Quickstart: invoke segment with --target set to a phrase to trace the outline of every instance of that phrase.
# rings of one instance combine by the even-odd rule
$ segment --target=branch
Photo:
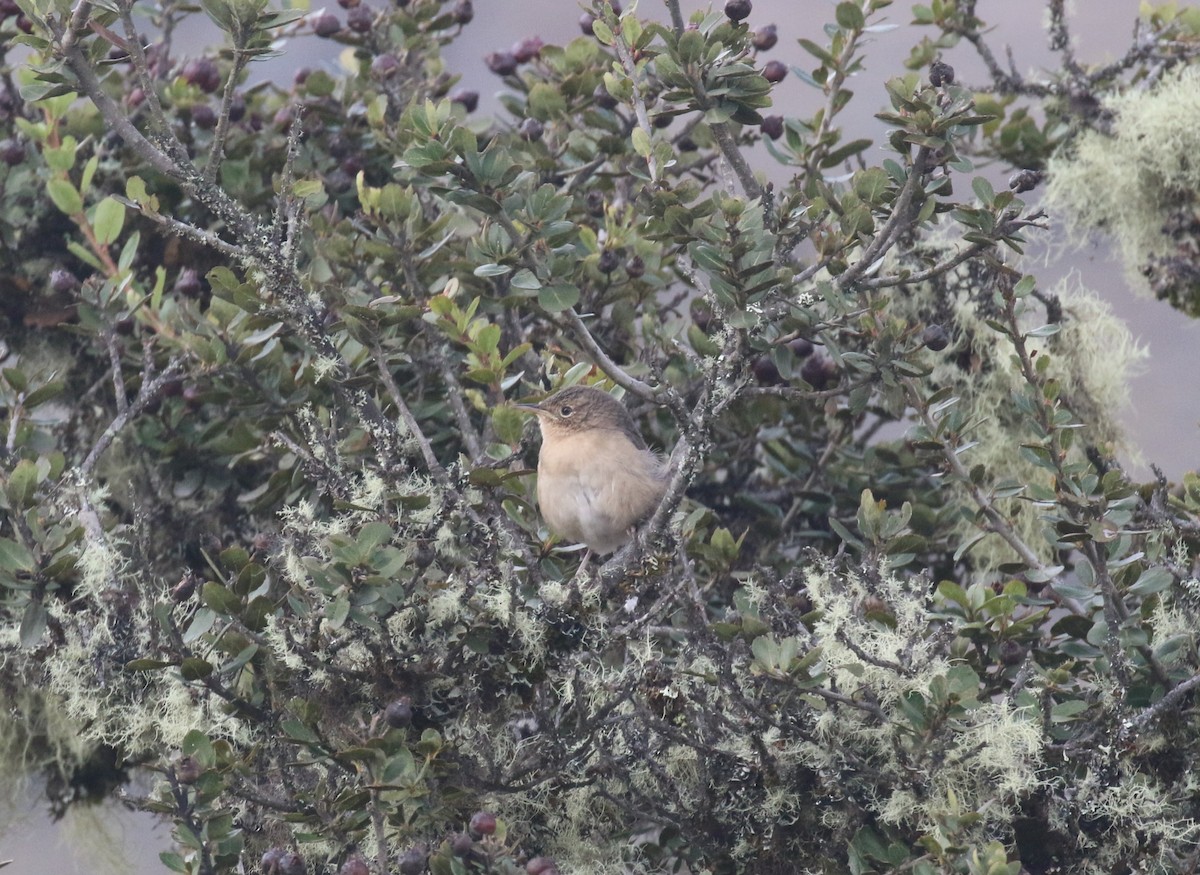
[[[845,289],[855,282],[880,258],[892,247],[902,231],[907,228],[910,221],[910,213],[917,191],[923,189],[925,171],[930,149],[924,146],[919,148],[913,160],[909,174],[886,223],[854,264],[836,278],[835,282],[840,289]]]
[[[1149,723],[1161,716],[1167,711],[1176,707],[1181,704],[1181,700],[1188,694],[1200,686],[1200,672],[1177,685],[1167,693],[1156,703],[1140,712],[1137,716],[1128,718],[1123,722],[1118,735],[1119,739],[1123,741],[1145,728]]]
[[[641,93],[640,80],[636,64],[632,57],[618,26],[614,31],[613,47],[626,73],[633,84],[633,107],[640,127],[650,142],[653,138],[653,127],[650,122],[646,105]],[[652,148],[650,154],[646,159],[651,182],[655,184],[659,183],[659,170]]]
[[[90,478],[99,459],[129,422],[143,410],[153,399],[157,398],[165,385],[173,380],[182,368],[183,362],[182,357],[172,358],[162,373],[152,377],[153,369],[152,359],[148,356],[143,371],[143,380],[137,396],[112,420],[99,437],[78,470],[81,480]]]
[[[565,311],[568,322],[582,344],[602,370],[619,385],[645,401],[658,404],[665,389],[654,387],[630,375],[607,354],[595,339],[579,315],[572,308]]]
[[[241,248],[222,239],[214,232],[199,228],[172,217],[151,210],[145,205],[124,197],[114,196],[117,201],[127,207],[134,210],[168,232],[188,239],[210,248],[232,260],[240,260],[245,253]]]
[[[387,361],[380,344],[376,341],[372,347],[372,355],[382,380],[406,427],[418,446],[427,469],[440,483],[447,484],[449,480],[448,474],[437,458],[428,439],[424,434],[418,422],[405,402],[388,366]]]

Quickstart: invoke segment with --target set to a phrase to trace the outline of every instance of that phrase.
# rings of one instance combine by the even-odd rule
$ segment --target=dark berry
[[[593,90],[593,99],[598,107],[612,111],[618,104],[617,100],[608,90],[602,82]]]
[[[388,705],[385,711],[385,719],[389,726],[396,728],[403,728],[412,724],[413,712],[410,697],[403,697]]]
[[[352,153],[353,145],[349,138],[340,133],[335,133],[330,137],[326,146],[326,150],[330,156],[336,159],[340,162]]]
[[[469,824],[469,831],[472,836],[488,836],[495,833],[497,826],[497,821],[496,817],[493,813],[481,810],[475,813],[471,818]]]
[[[944,87],[942,86],[953,84],[955,77],[955,73],[953,67],[942,61],[938,60],[933,63],[930,68],[929,75],[930,84],[935,87]]]
[[[531,118],[526,118],[519,127],[519,132],[523,139],[531,141],[536,141],[542,138],[544,131],[544,127],[542,123],[535,119]]]
[[[543,40],[539,37],[528,37],[516,43],[512,46],[511,53],[520,64],[528,63],[539,56],[541,51],[544,46]]]
[[[765,354],[757,357],[752,365],[752,371],[758,383],[764,386],[775,386],[784,382],[780,373],[775,363],[770,356]]]
[[[516,70],[518,66],[517,60],[511,52],[492,52],[485,56],[484,61],[489,70],[496,75],[505,76],[513,74]]]
[[[765,65],[763,69],[762,74],[767,81],[774,84],[780,82],[786,77],[788,70],[787,66],[783,62],[776,60],[772,60]]]
[[[615,250],[605,249],[600,254],[598,265],[598,269],[605,274],[610,274],[618,268],[620,263],[620,256]]]
[[[644,275],[645,271],[645,264],[643,259],[639,256],[635,256],[628,260],[625,266],[626,272],[629,277],[633,279],[637,279]]]
[[[606,202],[604,194],[600,191],[594,189],[589,191],[585,198],[585,208],[588,214],[593,217],[598,218],[603,216],[605,212]]]
[[[27,16],[22,13],[16,17],[15,22],[18,29],[24,33],[31,34],[33,30],[33,23]]]
[[[200,104],[192,108],[191,113],[193,124],[198,128],[206,130],[212,129],[216,126],[217,120],[216,112],[208,104]]]
[[[1024,661],[1026,654],[1025,648],[1017,642],[1012,640],[1006,640],[1001,643],[1000,650],[1000,656],[1001,660],[1004,664],[1009,666],[1018,665]]]
[[[712,322],[713,316],[712,311],[708,304],[700,299],[695,299],[690,306],[691,316],[694,324],[703,332],[707,332]]]
[[[369,6],[361,5],[357,5],[349,9],[347,16],[347,26],[352,30],[358,33],[365,33],[370,31],[374,23],[374,14]]]
[[[183,68],[181,75],[185,81],[207,93],[215,92],[221,85],[221,77],[219,69],[214,61],[208,58],[195,58],[187,61]]]
[[[145,99],[145,95],[144,90],[140,87],[136,86],[129,91],[126,100],[127,105],[131,108],[135,108],[141,105]]]
[[[1023,193],[1034,189],[1040,184],[1044,177],[1043,171],[1028,169],[1022,169],[1013,174],[1010,178],[1008,183],[1009,189],[1016,193]]]
[[[278,866],[278,871],[279,875],[306,875],[306,867],[303,858],[297,853],[293,851],[285,854],[280,860]]]
[[[449,95],[450,102],[460,104],[469,113],[474,112],[478,106],[479,98],[478,92],[470,89],[457,89]]]
[[[136,320],[131,317],[124,317],[114,322],[114,328],[117,334],[121,336],[129,336],[133,334],[137,325]]]
[[[51,288],[55,293],[64,294],[74,291],[78,287],[79,283],[74,274],[65,269],[59,268],[51,271],[49,279]]]
[[[273,123],[277,128],[286,129],[290,127],[294,120],[295,116],[294,108],[290,106],[285,106],[278,109],[273,118]]]
[[[278,847],[272,847],[263,854],[260,861],[261,868],[264,875],[279,875],[280,871],[279,867],[282,860],[287,853],[285,849]]]
[[[246,104],[244,96],[240,93],[235,93],[230,101],[229,108],[229,120],[232,122],[237,122],[244,118],[246,111]]]
[[[311,22],[312,29],[317,36],[326,38],[331,37],[336,34],[341,30],[341,24],[337,16],[331,13],[326,13],[315,17]]]
[[[182,784],[188,785],[193,784],[198,780],[202,772],[199,762],[193,756],[185,756],[180,759],[175,767],[175,775],[177,780]]]
[[[596,16],[590,13],[584,12],[579,19],[579,26],[583,34],[590,36],[594,34],[593,27],[596,20]]]
[[[296,86],[303,86],[313,71],[308,67],[301,67],[293,74],[293,84]]]
[[[696,151],[697,145],[693,139],[688,136],[684,136],[677,141],[677,145],[680,151],[688,152],[689,151]]]
[[[184,386],[183,394],[183,398],[188,407],[192,409],[196,409],[203,405],[203,392],[198,386],[192,385]]]
[[[451,841],[451,850],[454,855],[460,857],[465,857],[469,855],[474,847],[474,843],[470,836],[464,833],[461,833],[454,836]]]
[[[399,67],[399,62],[395,55],[389,53],[385,53],[374,58],[371,65],[371,71],[373,75],[379,78],[387,78],[394,74]]]
[[[837,379],[837,367],[830,356],[823,351],[812,354],[805,362],[801,370],[801,378],[816,390],[822,390],[826,388]]]
[[[161,392],[164,397],[178,397],[182,395],[183,391],[183,382],[179,379],[171,379],[162,384]]]
[[[0,0],[0,21],[8,17],[20,14],[20,6],[13,0]]]
[[[662,129],[670,126],[674,118],[673,114],[667,113],[662,113],[653,117],[651,121],[653,126],[657,129]]]
[[[359,856],[356,855],[346,860],[340,868],[339,875],[370,875],[369,868],[364,860]]]
[[[186,574],[173,587],[170,594],[173,601],[179,604],[186,602],[192,597],[196,589],[197,579],[193,574]],[[278,849],[273,849],[279,851],[282,855],[282,850]],[[264,855],[264,862],[266,855]]]
[[[933,351],[938,352],[946,349],[949,344],[949,337],[944,327],[938,324],[933,324],[926,327],[922,334],[922,341],[926,347]]]
[[[453,20],[460,25],[466,25],[474,18],[474,12],[472,0],[458,0],[452,12]]]
[[[398,860],[398,870],[401,875],[420,875],[425,871],[428,854],[422,846],[414,846],[401,854]]]
[[[777,28],[775,24],[768,24],[755,31],[752,38],[752,44],[754,48],[760,51],[767,51],[774,47],[778,41]]]
[[[812,354],[814,350],[814,346],[810,340],[798,337],[788,342],[787,346],[794,356],[798,358],[804,358]]]
[[[185,268],[180,271],[174,287],[175,292],[184,296],[193,298],[199,296],[203,290],[198,272],[192,268]]]
[[[325,184],[328,189],[336,194],[350,190],[354,183],[354,179],[342,169],[338,168],[325,175]]]
[[[779,139],[784,134],[784,121],[782,116],[772,115],[764,118],[760,124],[760,128],[763,134],[773,140]]]
[[[553,858],[541,856],[537,856],[529,860],[525,867],[525,871],[530,875],[545,875],[550,870],[556,868],[556,863]]]
[[[725,14],[733,21],[737,22],[746,18],[750,15],[752,8],[751,0],[727,0],[724,7]]]
[[[343,8],[348,9],[356,7],[360,5],[361,0],[338,0],[338,4]]]

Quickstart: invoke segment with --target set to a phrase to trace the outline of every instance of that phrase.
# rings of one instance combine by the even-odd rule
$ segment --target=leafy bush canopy
[[[887,26],[888,0],[847,0],[790,54],[744,0],[685,19],[672,0],[664,22],[602,2],[581,19],[584,35],[562,47],[531,38],[486,60],[505,85],[500,114],[486,120],[438,54],[475,15],[469,1],[416,0],[305,16],[255,0],[206,0],[202,11],[226,33],[219,53],[181,58],[171,39],[200,13],[185,4],[23,0],[2,27],[31,54],[6,66],[0,104],[5,352],[0,604],[7,768],[50,773],[57,803],[111,792],[136,765],[159,777],[140,805],[175,824],[164,866],[175,872],[894,872],[1190,871],[1197,863],[1198,524],[1200,481],[1132,483],[1116,463],[1124,373],[1140,354],[1125,330],[1087,290],[1040,288],[1019,257],[1044,215],[1022,198],[1042,180],[1117,196],[1146,175],[1114,164],[1101,181],[1088,156],[1129,136],[1119,121],[1148,92],[1169,103],[1199,45],[1193,11],[1147,10],[1127,56],[1094,68],[1074,57],[1061,2],[1049,0],[1049,34],[1062,66],[1034,81],[999,65],[973,1],[913,7],[929,34],[886,90],[880,141],[844,139],[838,124],[871,34]],[[598,567],[584,568],[542,525],[533,500],[534,428],[512,403],[580,382],[618,392],[671,464],[666,497],[632,542]],[[351,67],[248,88],[249,62],[308,34],[344,43]],[[772,115],[771,86],[791,74],[819,90],[824,104],[810,117]],[[965,41],[985,60],[991,81],[969,90],[945,60]],[[758,140],[794,173],[789,185],[765,185],[745,156]],[[1002,191],[974,172],[978,160],[1004,160],[1016,172]],[[1183,135],[1145,142],[1146,167],[1161,167]],[[1127,255],[1165,252],[1151,227]]]

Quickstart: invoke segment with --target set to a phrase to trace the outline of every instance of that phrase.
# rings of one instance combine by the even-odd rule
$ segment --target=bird
[[[538,463],[537,499],[540,511],[550,531],[573,543],[583,543],[587,549],[580,567],[584,567],[592,554],[610,554],[631,539],[634,526],[650,514],[665,494],[668,480],[667,464],[660,455],[648,449],[629,412],[617,398],[595,387],[575,386],[565,388],[537,404],[518,404],[537,415],[542,441]]]

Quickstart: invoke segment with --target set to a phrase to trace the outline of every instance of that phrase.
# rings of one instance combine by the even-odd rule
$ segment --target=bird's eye
[[[560,415],[565,418],[571,416],[573,412],[573,408],[568,405],[563,405],[560,409]]]

